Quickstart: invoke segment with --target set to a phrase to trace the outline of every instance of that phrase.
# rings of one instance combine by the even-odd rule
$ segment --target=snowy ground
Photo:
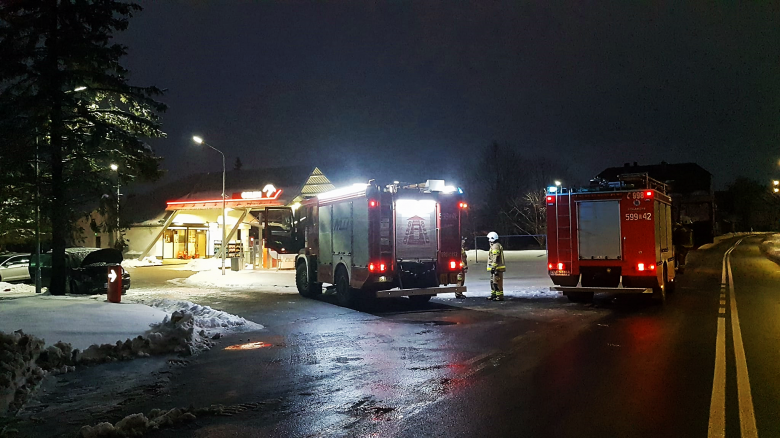
[[[124,269],[130,268],[152,266],[160,266],[164,263],[160,260],[155,257],[145,257],[144,259],[140,260],[133,258],[128,259],[124,259],[121,264]]]
[[[172,287],[181,287],[184,296],[215,288],[223,290],[238,291],[242,290],[272,293],[297,293],[294,271],[258,270],[226,271],[224,276],[219,268],[220,260],[211,259],[210,261],[202,260],[186,265],[189,269],[200,271],[187,278],[175,279],[168,282]],[[546,250],[532,250],[530,251],[505,251],[507,269],[504,281],[505,295],[509,296],[535,298],[560,296],[558,292],[550,292],[549,288],[552,284],[548,277],[546,265]],[[469,296],[490,296],[489,283],[490,274],[486,268],[487,253],[483,251],[468,251],[469,263],[469,270],[466,276]],[[132,294],[149,297],[164,291],[136,290]],[[439,298],[453,298],[455,294],[441,294]],[[164,292],[169,295],[173,290]]]
[[[160,322],[168,315],[165,311],[140,304],[112,303],[90,299],[86,297],[54,296],[39,296],[35,297],[3,301],[0,307],[0,331],[10,333],[20,329],[45,340],[47,345],[61,341],[72,344],[74,348],[85,349],[93,344],[114,343],[119,340],[136,337],[149,329],[151,324]]]
[[[0,300],[10,299],[23,297],[34,296],[36,295],[35,290],[35,284],[0,282]],[[43,288],[43,292],[47,292],[48,288]]]
[[[0,332],[12,333],[17,330],[22,330],[45,340],[47,345],[62,341],[82,350],[94,344],[114,344],[118,341],[134,338],[149,330],[152,324],[158,324],[178,311],[193,314],[195,331],[205,329],[211,337],[217,333],[224,334],[230,332],[261,330],[263,326],[240,317],[208,307],[181,300],[146,300],[142,298],[127,298],[121,303],[107,303],[104,296],[83,297],[63,296],[34,296],[36,297],[3,301],[0,307]]]
[[[767,237],[761,244],[761,249],[768,257],[777,262],[780,263],[780,234],[774,234]]]

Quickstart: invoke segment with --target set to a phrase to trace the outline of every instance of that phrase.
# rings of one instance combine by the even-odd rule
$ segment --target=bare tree
[[[515,231],[521,234],[532,235],[542,249],[545,245],[546,233],[546,215],[545,188],[530,191],[520,196],[511,199],[508,203],[508,209],[501,212],[505,216]]]

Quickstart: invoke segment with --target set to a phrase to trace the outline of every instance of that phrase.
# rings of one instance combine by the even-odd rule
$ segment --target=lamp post
[[[119,179],[118,166],[112,163],[110,166],[111,170],[117,172],[117,176],[116,189],[117,189],[116,196],[116,226],[115,247],[117,242],[119,242],[120,232],[120,221],[119,217],[120,211],[120,184]]]
[[[226,218],[225,195],[225,157],[222,151],[219,150],[207,143],[199,136],[193,136],[192,139],[197,145],[205,145],[217,152],[222,156],[222,232],[222,243],[221,247],[222,263],[222,275],[225,275],[225,258],[227,246],[226,237]]]

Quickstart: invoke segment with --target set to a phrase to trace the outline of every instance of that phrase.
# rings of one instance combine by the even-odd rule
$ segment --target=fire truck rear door
[[[604,201],[578,201],[578,223],[579,255],[580,259],[608,259],[613,260],[620,259],[622,255],[621,247],[620,200],[606,200]]]
[[[432,199],[397,199],[396,204],[396,260],[420,260],[433,261],[437,260],[438,248],[436,222],[436,201]]]

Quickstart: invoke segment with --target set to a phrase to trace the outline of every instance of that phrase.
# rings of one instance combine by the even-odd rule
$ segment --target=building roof
[[[227,199],[235,193],[263,190],[266,185],[271,184],[282,191],[280,201],[283,205],[333,189],[332,185],[319,168],[313,168],[306,166],[285,166],[287,167],[231,170],[225,173],[225,188]],[[188,201],[221,199],[222,183],[222,172],[209,172],[190,175],[163,185],[146,193],[129,196],[123,206],[123,218],[133,223],[155,223],[164,216],[167,201]]]
[[[637,165],[636,162],[632,165],[628,163],[621,167],[614,167],[608,168],[598,174],[598,177],[610,181],[617,181],[619,175],[635,173],[646,173],[652,178],[662,182],[668,185],[670,193],[679,193],[684,194],[696,192],[701,192],[712,193],[712,177],[711,173],[695,163],[669,163],[663,162],[659,164],[649,165]]]

